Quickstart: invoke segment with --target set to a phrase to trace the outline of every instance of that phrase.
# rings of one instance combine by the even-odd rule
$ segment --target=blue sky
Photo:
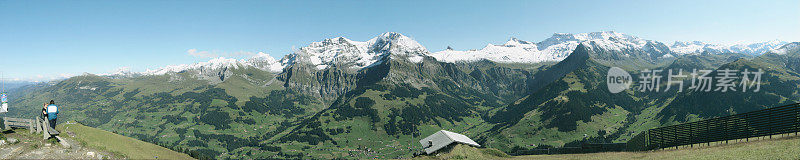
[[[664,1],[660,2],[618,1],[433,1],[192,1],[82,1],[20,1],[0,0],[0,70],[6,79],[33,80],[45,80],[84,73],[107,73],[121,67],[128,67],[134,71],[142,71],[172,64],[182,64],[207,61],[210,57],[190,55],[187,51],[206,52],[222,56],[243,58],[246,53],[264,52],[279,58],[297,48],[322,39],[343,36],[354,40],[365,41],[384,32],[400,32],[415,39],[431,51],[440,51],[449,45],[459,50],[482,48],[488,43],[500,44],[512,37],[530,41],[541,41],[556,32],[575,33],[611,30],[665,42],[695,40],[720,43],[765,41],[770,40],[800,41],[800,1],[793,0],[764,2],[758,1]]]

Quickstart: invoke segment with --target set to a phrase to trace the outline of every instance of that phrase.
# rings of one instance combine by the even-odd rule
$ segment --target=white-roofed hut
[[[461,144],[469,145],[475,147],[480,147],[480,145],[471,139],[464,135],[444,130],[441,130],[419,141],[422,145],[426,154],[430,154],[436,152],[441,149],[448,147],[452,145]]]

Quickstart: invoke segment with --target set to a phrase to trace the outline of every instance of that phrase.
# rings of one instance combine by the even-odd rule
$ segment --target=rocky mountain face
[[[288,56],[290,60],[283,72],[278,75],[278,79],[284,82],[284,87],[297,90],[303,92],[310,93],[329,101],[354,88],[360,77],[364,76],[362,70],[376,66],[385,63],[390,59],[401,59],[409,61],[413,63],[419,63],[428,52],[424,47],[410,38],[398,33],[389,32],[365,42],[354,41],[341,37],[333,39],[327,39],[321,42],[314,42],[310,46],[301,48],[297,53]]]

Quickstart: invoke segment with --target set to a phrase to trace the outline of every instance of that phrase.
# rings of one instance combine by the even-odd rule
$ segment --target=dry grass
[[[491,148],[476,148],[465,145],[459,144],[448,149],[444,149],[443,154],[439,154],[426,156],[416,157],[415,159],[433,160],[446,159],[462,159],[475,160],[494,159],[498,159],[507,158],[511,157],[498,150]]]
[[[548,155],[539,155],[521,156],[513,157],[513,159],[613,159],[617,160],[626,159],[689,159],[693,160],[702,159],[800,159],[800,137],[796,136],[760,140],[743,143],[719,144],[705,147],[683,148],[676,150],[675,149],[644,152],[610,152],[602,153],[580,154]]]
[[[796,136],[792,135],[787,137],[775,136],[771,139],[766,139],[756,140],[752,139],[748,142],[734,143],[732,142],[728,144],[722,143],[714,143],[710,146],[696,147],[692,148],[688,147],[681,147],[681,149],[673,149],[643,152],[613,152],[582,154],[541,155],[516,156],[512,157],[499,156],[495,156],[488,154],[484,150],[489,151],[494,149],[480,149],[462,145],[457,145],[450,150],[434,156],[420,156],[413,159],[430,159],[434,160],[441,159],[544,159],[546,160],[551,159],[555,160],[572,159],[578,160],[589,159],[607,159],[620,160],[633,159],[637,160],[642,159],[656,159],[660,160],[671,159],[703,160],[704,159],[761,159],[800,160],[800,136]]]

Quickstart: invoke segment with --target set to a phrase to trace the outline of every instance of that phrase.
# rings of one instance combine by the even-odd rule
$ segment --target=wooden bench
[[[15,128],[23,128],[28,129],[30,133],[42,133],[44,139],[48,139],[55,136],[57,136],[61,133],[49,126],[49,121],[42,118],[43,117],[38,117],[34,120],[35,119],[26,119],[18,118],[4,117],[3,120],[4,127],[3,129],[7,130]]]
[[[57,136],[61,133],[51,127],[50,126],[49,121],[42,118],[36,118],[40,121],[36,123],[40,125],[37,126],[37,133],[40,132],[44,133],[43,134],[43,138],[45,139],[48,139],[52,137]]]
[[[9,117],[5,117],[3,118],[4,122],[4,129],[6,130],[16,128],[23,128],[30,129],[28,130],[32,133],[35,129],[34,129],[36,125],[34,120],[30,119],[14,118]]]

